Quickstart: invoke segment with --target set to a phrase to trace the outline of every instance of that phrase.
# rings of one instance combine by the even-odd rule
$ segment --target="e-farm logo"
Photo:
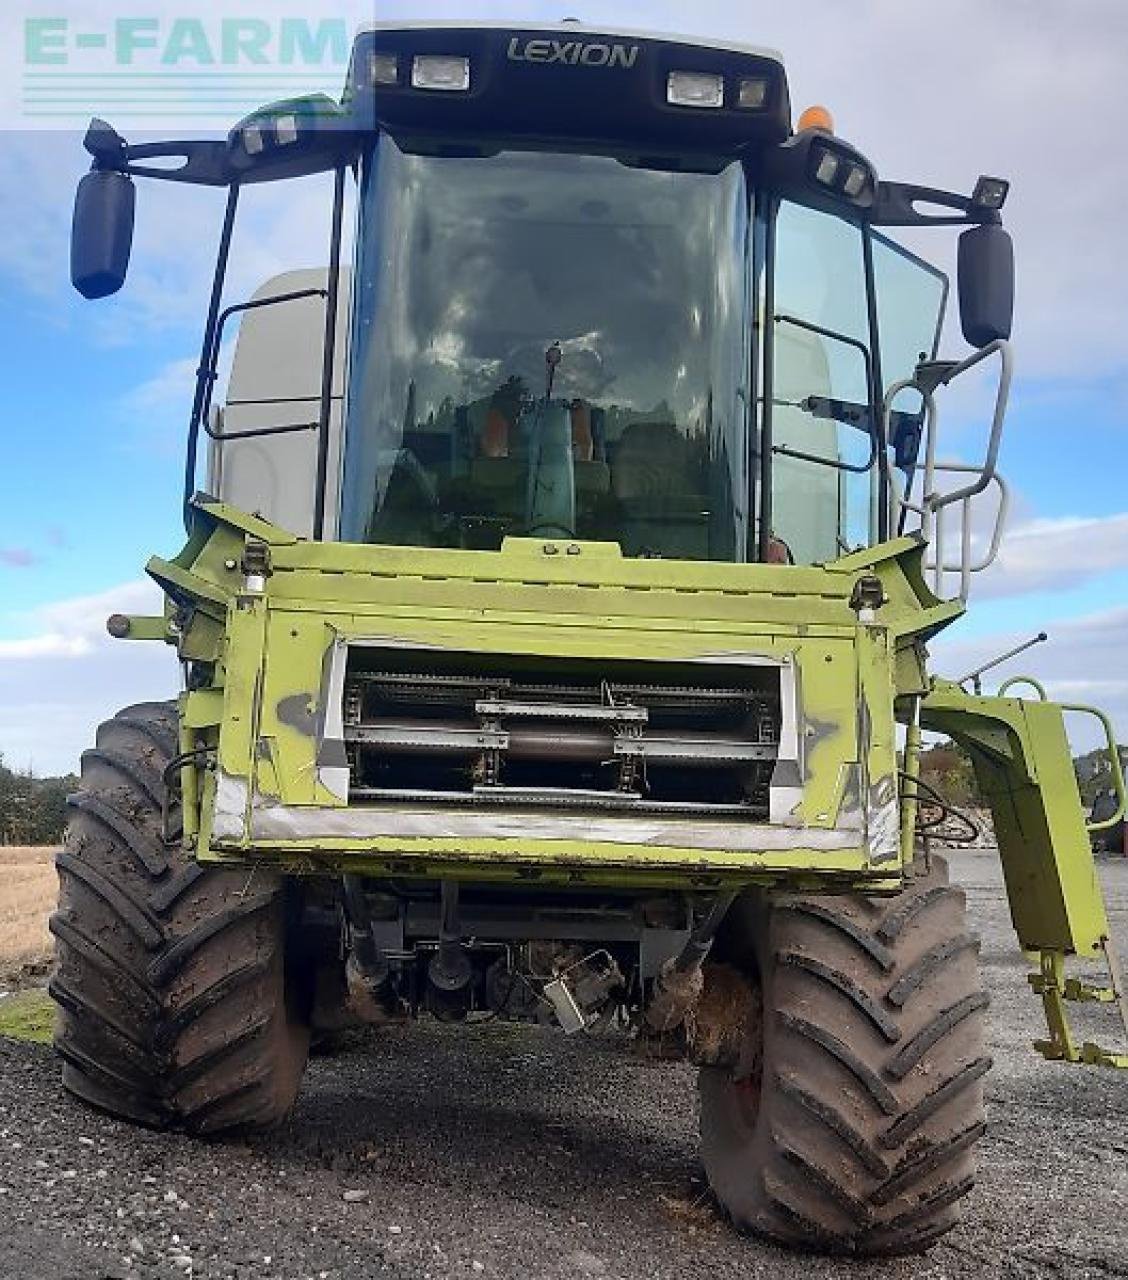
[[[65,16],[26,16],[23,21],[23,114],[33,120],[56,121],[61,126],[92,114],[113,114],[116,120],[135,124],[168,117],[225,118],[232,121],[270,100],[321,91],[340,97],[350,52],[350,29],[345,18],[222,16],[211,9],[195,15],[131,15],[111,18],[100,24]]]

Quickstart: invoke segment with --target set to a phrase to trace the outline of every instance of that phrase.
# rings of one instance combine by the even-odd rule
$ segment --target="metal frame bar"
[[[215,329],[218,322],[235,218],[241,189],[237,183],[229,187],[204,333],[186,444],[183,502],[183,517],[186,530],[191,533],[193,517],[190,504],[195,488],[199,433],[210,377],[210,358]]]
[[[872,428],[866,432],[871,446],[868,460],[862,464],[852,464],[812,454],[785,446],[772,446],[773,452],[788,457],[795,458],[849,473],[864,474],[872,470],[879,455],[879,415],[874,412],[874,378],[872,356],[865,343],[850,336],[782,312],[772,317],[774,325],[783,322],[852,347],[862,354],[868,391],[871,399],[868,406]]]
[[[1087,830],[1092,833],[1110,829],[1124,819],[1128,808],[1123,769],[1120,761],[1118,745],[1114,728],[1108,716],[1098,708],[1083,704],[1059,703],[1063,711],[1084,714],[1095,717],[1103,728],[1113,787],[1117,800],[1117,808],[1110,817],[1096,822],[1086,821]],[[1124,1026],[1128,1032],[1128,1015]]]
[[[867,364],[871,379],[869,388],[870,408],[878,471],[877,534],[879,543],[888,539],[890,528],[890,491],[891,487],[887,429],[884,415],[881,411],[883,379],[881,361],[879,320],[871,227],[867,224],[862,227],[864,268],[866,285],[870,349]]]
[[[919,505],[902,497],[894,477],[891,500],[903,513],[914,512],[922,517],[921,533],[934,549],[933,554],[925,556],[924,569],[932,574],[934,590],[942,592],[944,574],[957,572],[960,576],[960,598],[966,600],[970,590],[970,575],[985,570],[997,559],[1010,508],[1010,489],[1002,476],[996,473],[991,479],[999,491],[998,506],[987,549],[978,561],[972,560],[971,521],[971,498],[961,499],[961,554],[958,562],[949,561],[945,554],[944,503],[930,511],[923,501]],[[974,473],[981,469],[973,464],[949,463],[933,463],[933,473],[957,472]],[[925,517],[932,514],[936,516],[927,533]]]
[[[781,202],[774,194],[770,199],[766,213],[765,256],[765,285],[763,338],[760,394],[758,398],[761,405],[759,474],[758,478],[759,498],[757,548],[757,561],[766,564],[772,537],[773,501],[773,432],[775,276],[778,216]]]
[[[313,525],[313,539],[321,542],[325,538],[326,508],[325,492],[328,476],[329,440],[335,368],[336,343],[346,166],[341,163],[335,172],[326,318],[323,345],[323,362],[318,437]]]
[[[996,469],[1013,369],[1010,342],[999,338],[945,372],[938,385],[945,385],[994,354],[1000,357],[1000,374],[988,443],[982,465],[937,461],[938,413],[932,388],[918,381],[918,373],[891,385],[882,404],[883,436],[887,439],[895,398],[906,390],[914,390],[922,397],[925,458],[921,482],[922,495],[918,504],[911,501],[909,491],[898,492],[895,482],[890,491],[890,518],[895,504],[902,515],[892,522],[903,528],[905,512],[913,511],[921,517],[920,535],[936,549],[925,565],[933,574],[933,587],[941,593],[945,573],[960,574],[960,598],[966,600],[970,591],[970,575],[988,568],[997,559],[1010,502],[1009,488]],[[999,505],[987,552],[977,563],[972,560],[971,501],[994,483],[999,488]],[[960,556],[957,562],[948,562],[945,552],[945,509],[957,503],[961,504]],[[979,477],[969,484],[940,494],[936,489],[936,476],[942,473],[966,473]],[[915,475],[909,478],[909,487],[915,482]]]
[[[229,189],[196,379],[196,386],[189,426],[185,462],[183,504],[185,527],[191,532],[191,499],[195,491],[200,429],[215,441],[232,441],[317,430],[318,442],[313,529],[313,540],[324,540],[326,508],[325,500],[335,364],[346,165],[341,164],[335,171],[327,287],[298,290],[232,305],[220,310],[241,187],[233,183]],[[322,373],[317,421],[268,427],[227,433],[213,429],[207,421],[217,375],[217,363],[224,326],[231,315],[312,296],[323,296],[327,302],[322,354]]]
[[[209,424],[215,382],[224,329],[229,318],[233,315],[278,304],[314,296],[328,297],[327,290],[313,288],[284,293],[231,305],[220,313],[212,341],[208,364],[205,399],[201,415],[201,425],[209,438],[220,441],[244,439],[313,429],[317,427],[317,422],[268,427],[228,433],[216,431]]]

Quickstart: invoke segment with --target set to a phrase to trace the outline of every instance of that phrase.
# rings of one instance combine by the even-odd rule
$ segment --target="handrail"
[[[932,513],[922,499],[920,505],[901,495],[896,475],[891,476],[891,503],[894,516],[897,509],[914,512],[922,518],[921,533],[934,549],[934,554],[925,558],[925,568],[932,573],[934,587],[939,593],[945,573],[958,573],[960,577],[960,597],[966,600],[970,587],[970,575],[984,570],[997,560],[1010,507],[1010,489],[1002,476],[996,472],[989,480],[999,489],[998,504],[986,549],[978,560],[972,559],[971,514],[972,497],[962,499],[961,553],[958,562],[949,561],[945,554],[945,527],[942,510],[934,522],[928,522],[925,517]],[[940,463],[932,462],[933,475],[947,472],[960,473],[975,472],[979,469],[972,464],[949,462]]]
[[[1000,358],[1000,376],[988,445],[980,480],[964,488],[943,495],[936,503],[937,507],[951,504],[962,499],[969,498],[984,491],[995,473],[1013,373],[1013,357],[1011,343],[1005,339],[997,339],[982,348],[947,372],[942,379],[942,385],[946,385],[996,352]]]
[[[1009,689],[1017,685],[1024,684],[1034,689],[1040,701],[1044,702],[1048,701],[1047,691],[1042,683],[1035,678],[1023,675],[1019,675],[1007,679],[999,686],[996,696],[1003,697]]]
[[[1098,708],[1087,704],[1059,702],[1057,705],[1063,713],[1072,713],[1088,715],[1096,718],[1102,726],[1105,740],[1105,751],[1109,759],[1112,784],[1118,805],[1111,816],[1094,822],[1086,819],[1085,826],[1090,834],[1113,828],[1124,819],[1128,809],[1128,796],[1114,728],[1108,716]],[[1002,697],[1014,686],[1024,684],[1034,689],[1042,702],[1048,702],[1047,691],[1040,681],[1032,677],[1019,675],[1010,678],[999,686],[996,696]]]
[[[1114,729],[1108,716],[1098,708],[1084,704],[1071,704],[1061,703],[1063,711],[1086,714],[1096,717],[1104,729],[1106,751],[1109,758],[1112,784],[1117,801],[1117,807],[1112,815],[1096,822],[1086,821],[1086,828],[1091,833],[1107,830],[1115,826],[1124,819],[1128,808],[1128,795],[1126,795],[1125,780]]]
[[[879,456],[882,440],[888,438],[884,416],[880,417],[885,433],[881,436],[875,431],[872,401],[867,406],[871,426],[867,429],[870,445],[869,456],[864,464],[847,463],[837,459],[826,458],[784,445],[771,444],[772,453],[854,474],[865,474],[872,469]],[[826,338],[840,342],[858,351],[863,361],[867,388],[873,388],[872,355],[864,342],[851,336],[786,313],[779,313],[774,316],[775,324],[785,323]],[[772,401],[778,405],[786,402]]]
[[[968,467],[980,471],[980,479],[969,486],[943,494],[936,494],[932,486],[938,415],[932,389],[919,383],[916,374],[891,385],[882,404],[883,437],[888,439],[894,401],[903,390],[914,389],[922,396],[925,421],[926,452],[922,502],[933,511],[982,492],[996,473],[997,461],[1013,372],[1013,358],[1011,344],[1006,339],[996,339],[945,372],[938,385],[946,385],[993,354],[999,354],[1001,369],[987,450],[982,467]]]
[[[314,287],[267,296],[228,306],[219,314],[206,367],[202,373],[207,383],[201,417],[205,432],[213,439],[240,439],[244,433],[233,433],[229,435],[217,435],[208,425],[214,387],[217,377],[219,356],[222,346],[223,331],[228,320],[235,315],[273,305],[314,297],[328,298],[328,289]],[[265,428],[253,433],[258,435],[297,429],[293,427]]]
[[[997,559],[1009,506],[1009,490],[996,468],[1013,372],[1013,359],[1009,341],[997,339],[950,367],[932,365],[930,379],[919,366],[912,376],[890,385],[881,407],[882,437],[888,440],[895,399],[905,390],[915,390],[922,398],[924,457],[920,503],[910,500],[914,477],[908,469],[904,493],[899,493],[895,478],[890,487],[890,515],[899,528],[903,528],[903,513],[911,511],[920,516],[920,535],[935,546],[935,557],[928,565],[937,591],[941,590],[945,573],[960,574],[960,599],[968,598],[971,574],[986,568]],[[938,412],[933,392],[937,386],[945,385],[996,353],[1000,359],[1000,375],[985,456],[982,465],[937,462]],[[971,501],[995,482],[1000,489],[999,506],[988,547],[979,562],[972,561]],[[949,562],[944,551],[944,510],[957,503],[962,504],[961,550],[958,562]],[[944,493],[936,490],[937,474],[962,472],[978,477],[970,483]]]

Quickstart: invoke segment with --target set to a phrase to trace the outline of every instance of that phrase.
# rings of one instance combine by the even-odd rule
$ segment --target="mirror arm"
[[[88,128],[83,145],[92,158],[92,171],[116,171],[132,177],[145,177],[160,180],[211,186],[228,186],[233,179],[228,162],[228,143],[222,140],[195,140],[130,144],[106,121],[95,117]],[[179,168],[144,164],[148,159],[182,159]]]
[[[227,161],[227,143],[216,140],[161,143],[146,143],[126,146],[120,170],[132,176],[197,185],[219,187],[230,185],[233,179]],[[175,168],[136,163],[155,158],[182,158],[185,163]]]
[[[867,221],[874,226],[938,226],[996,224],[1001,223],[1001,216],[998,210],[976,205],[971,197],[915,184],[883,181],[878,184],[877,195],[873,209],[867,214]],[[922,213],[915,208],[916,202],[953,210],[950,214]]]
[[[235,179],[229,171],[226,160],[226,146],[223,142],[201,141],[163,144],[142,144],[126,147],[120,156],[111,159],[104,156],[95,157],[91,165],[91,172],[118,172],[131,177],[140,177],[186,184],[217,187],[229,186]],[[180,157],[185,161],[180,167],[172,168],[134,162],[155,157]]]

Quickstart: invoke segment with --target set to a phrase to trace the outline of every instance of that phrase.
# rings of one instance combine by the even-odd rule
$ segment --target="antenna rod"
[[[1043,631],[1032,638],[982,665],[956,681],[957,685],[963,685],[972,680],[975,694],[978,695],[982,693],[981,678],[984,673],[1013,658],[1040,643],[1045,642],[1048,638],[1047,633]]]

